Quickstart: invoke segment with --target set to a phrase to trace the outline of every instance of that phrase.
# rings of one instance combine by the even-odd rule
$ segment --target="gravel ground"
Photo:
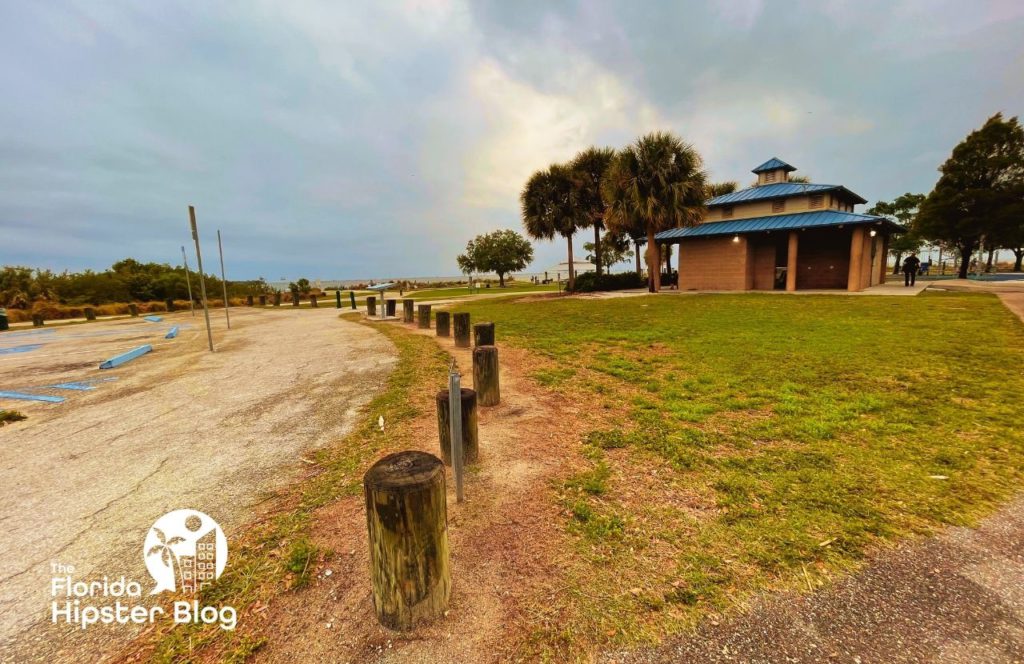
[[[232,316],[232,331],[225,330],[223,315],[213,315],[217,353],[207,353],[202,318],[177,313],[158,325],[132,319],[54,329],[39,350],[0,357],[0,391],[45,385],[61,381],[117,377],[86,392],[59,392],[69,399],[60,405],[21,402],[4,405],[22,410],[30,419],[0,429],[0,515],[4,536],[0,543],[0,661],[69,661],[98,660],[136,632],[125,625],[95,626],[84,632],[49,625],[51,561],[75,565],[75,579],[132,578],[151,585],[143,564],[142,541],[155,519],[174,508],[196,508],[221,523],[230,541],[275,488],[300,474],[302,453],[345,433],[358,409],[382,384],[394,361],[394,347],[371,329],[338,319],[335,309],[316,311],[237,309]],[[98,361],[141,343],[154,343],[154,352],[114,370],[99,372]],[[190,326],[174,341],[161,340],[171,322]],[[0,343],[10,345],[14,340],[0,336]]]
[[[708,620],[695,634],[670,641],[655,649],[605,654],[601,661],[618,663],[693,662],[850,662],[867,664],[871,662],[1015,663],[1024,661],[1024,497],[998,512],[976,529],[953,528],[939,536],[878,553],[861,572],[825,590],[807,595],[771,596],[758,601],[745,614],[717,623]]]

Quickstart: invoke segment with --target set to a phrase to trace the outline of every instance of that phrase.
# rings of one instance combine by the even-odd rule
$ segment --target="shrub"
[[[641,288],[647,285],[646,280],[634,272],[627,272],[611,274],[603,274],[599,276],[594,272],[588,272],[576,276],[574,287],[574,292],[589,292]]]

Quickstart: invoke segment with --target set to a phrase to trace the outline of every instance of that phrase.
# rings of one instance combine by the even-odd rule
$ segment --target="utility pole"
[[[196,246],[197,258],[201,290],[201,295],[206,326],[210,352],[214,352],[214,347],[208,309],[208,304],[205,283],[204,273],[202,265],[201,252],[194,207],[190,205],[189,210],[191,232]]]
[[[221,236],[219,228],[217,232],[219,255],[220,253],[220,263],[222,275],[223,298],[227,325],[227,329],[231,328],[230,322],[229,305],[226,283]]]
[[[186,276],[191,315],[195,317],[194,302],[191,289],[189,269],[187,263],[187,258],[184,246],[181,246],[184,267],[186,272]]]

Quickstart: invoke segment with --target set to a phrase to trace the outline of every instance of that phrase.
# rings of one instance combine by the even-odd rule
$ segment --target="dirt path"
[[[45,625],[49,617],[51,560],[76,565],[76,580],[127,577],[149,582],[142,559],[142,542],[151,524],[166,511],[186,507],[201,510],[219,521],[229,539],[252,517],[269,492],[298,474],[302,452],[344,434],[358,408],[381,386],[394,360],[392,346],[370,328],[339,320],[335,311],[241,310],[233,315],[231,332],[223,330],[223,317],[214,316],[217,353],[206,353],[206,335],[188,314],[168,317],[166,321],[194,325],[173,342],[156,342],[155,352],[101,375],[119,379],[87,392],[75,392],[63,405],[25,403],[26,421],[0,429],[0,512],[4,533],[0,546],[0,658],[4,661],[80,661],[83,647],[94,661],[135,634],[126,626],[102,626],[84,632]],[[114,348],[138,345],[142,328],[139,319],[74,326],[76,335],[4,364],[3,378],[32,386],[101,376],[96,366]]]
[[[951,664],[1009,664],[1024,661],[1024,499],[1019,499],[974,529],[951,528],[941,536],[903,545],[875,556],[863,571],[827,589],[808,595],[773,595],[761,600],[748,612],[718,625],[707,621],[695,636],[674,639],[653,650],[610,653],[601,660],[616,663],[749,662],[939,662]]]
[[[466,503],[456,503],[451,475],[448,484],[448,525],[452,551],[453,591],[449,615],[443,620],[406,636],[380,628],[374,615],[370,595],[364,504],[361,496],[341,500],[319,514],[314,529],[318,544],[335,552],[319,568],[312,587],[280,597],[268,611],[264,631],[270,642],[257,653],[257,662],[474,662],[507,661],[511,650],[521,645],[538,623],[527,611],[537,597],[556,593],[562,556],[570,555],[562,517],[553,494],[552,480],[565,474],[579,437],[578,412],[537,387],[526,376],[529,358],[520,351],[500,345],[502,404],[478,411],[481,462],[467,474]],[[433,409],[434,387],[416,397],[429,405],[428,412],[412,424],[420,448],[438,455],[438,437]],[[456,357],[466,385],[471,383],[471,355],[469,349],[455,349],[450,338],[437,341]],[[444,386],[446,376],[438,376],[438,389]],[[435,335],[434,329],[417,333]]]

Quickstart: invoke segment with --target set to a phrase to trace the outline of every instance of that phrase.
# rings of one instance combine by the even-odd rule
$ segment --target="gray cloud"
[[[231,272],[240,277],[363,277],[452,274],[455,255],[476,232],[520,225],[516,193],[529,173],[592,143],[617,146],[652,128],[674,129],[701,149],[714,178],[747,180],[749,168],[772,155],[780,156],[821,181],[844,183],[871,200],[931,188],[939,165],[956,142],[998,109],[1015,115],[1024,103],[1021,34],[1024,10],[1018,3],[886,2],[526,3],[411,0],[401,5],[330,3],[9,3],[0,7],[0,81],[6,94],[0,120],[0,261],[63,268],[104,267],[122,256],[173,262],[188,239],[186,205],[195,204],[206,241],[223,229]],[[562,246],[539,245],[537,269],[562,259]]]

